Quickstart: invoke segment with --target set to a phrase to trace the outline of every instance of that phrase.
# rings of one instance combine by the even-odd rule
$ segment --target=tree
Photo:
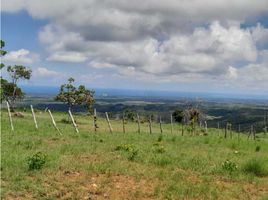
[[[91,112],[92,110],[92,106],[94,103],[94,92],[95,91],[86,89],[84,85],[80,85],[77,89],[73,84],[75,80],[71,76],[68,80],[68,83],[61,85],[59,93],[55,98],[56,101],[59,101],[64,103],[68,105],[69,110],[72,110],[73,106],[77,105],[81,105],[85,106],[88,111]]]
[[[5,55],[5,54],[8,52],[2,49],[5,47],[5,42],[2,40],[0,40],[0,55],[1,57]],[[5,65],[2,63],[0,65],[0,69],[2,69]]]
[[[1,103],[4,100],[6,100],[10,105],[13,105],[12,102],[13,99],[18,99],[16,100],[23,99],[24,95],[25,95],[20,88],[16,86],[12,83],[11,83],[6,80],[1,78]],[[11,110],[14,111],[14,105],[13,107],[11,106]],[[15,87],[15,91],[14,93],[14,89]]]
[[[179,109],[176,109],[172,114],[172,115],[174,119],[174,121],[179,123],[182,122],[183,118],[183,111]]]
[[[6,80],[1,78],[1,82],[2,86],[1,91],[1,100],[5,99],[5,100],[9,102],[11,110],[12,111],[14,112],[15,108],[15,104],[17,100],[21,99],[24,97],[24,93],[22,92],[21,88],[18,87],[17,84],[19,80],[29,80],[31,76],[32,71],[24,66],[20,65],[16,65],[12,66],[8,66],[7,70],[10,76],[11,82],[9,82]]]

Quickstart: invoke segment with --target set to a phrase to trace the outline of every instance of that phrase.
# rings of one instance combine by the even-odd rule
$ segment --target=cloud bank
[[[75,1],[67,0],[47,1],[37,0],[3,0],[2,7],[3,12],[15,13],[25,9],[34,19],[45,19],[49,21],[40,31],[38,36],[41,43],[45,45],[48,53],[47,60],[52,61],[78,63],[84,63],[89,67],[96,69],[108,69],[113,71],[115,77],[120,78],[125,77],[144,81],[171,82],[209,82],[213,84],[224,85],[231,87],[248,87],[259,90],[268,91],[264,83],[268,78],[268,63],[267,59],[268,39],[268,28],[255,20],[268,13],[268,0],[245,0],[241,1],[221,0],[196,0],[186,1],[168,0],[164,1],[150,0],[143,1],[111,0],[83,0]],[[248,23],[254,24],[246,27],[242,26]]]

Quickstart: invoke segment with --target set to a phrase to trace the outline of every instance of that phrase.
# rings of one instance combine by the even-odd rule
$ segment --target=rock
[[[14,115],[15,117],[24,118],[24,114],[20,112],[15,112]]]

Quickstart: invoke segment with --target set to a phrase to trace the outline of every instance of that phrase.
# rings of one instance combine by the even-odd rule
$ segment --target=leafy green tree
[[[174,121],[179,123],[182,122],[184,114],[183,116],[183,110],[177,109],[172,113],[172,115],[174,119]]]
[[[94,100],[94,91],[86,89],[84,85],[80,85],[77,89],[73,84],[75,80],[71,76],[68,80],[68,83],[61,85],[59,93],[55,98],[56,101],[59,101],[64,103],[68,105],[69,110],[73,110],[71,109],[76,105],[81,105],[85,106],[87,110],[91,112],[92,111],[92,107],[95,101]]]
[[[135,112],[132,111],[128,109],[127,108],[124,112],[124,115],[125,119],[132,121],[136,120],[135,119],[135,115],[136,116]]]
[[[0,55],[1,57],[5,55],[5,54],[8,52],[2,49],[5,47],[5,42],[2,40],[0,40]],[[2,69],[5,65],[2,63],[0,65],[0,69]]]
[[[4,99],[5,100],[11,105],[13,105],[12,102],[13,98],[14,99],[18,100],[23,99],[23,98],[25,94],[22,92],[21,88],[18,87],[12,83],[11,83],[6,80],[1,78],[1,103]],[[14,106],[11,106],[11,111],[14,111]],[[15,92],[14,90],[15,87]]]
[[[24,66],[20,65],[16,65],[12,66],[8,66],[7,70],[10,76],[11,82],[9,82],[6,80],[1,78],[1,86],[2,84],[1,93],[1,100],[5,99],[5,100],[9,102],[11,110],[12,111],[14,112],[15,108],[16,101],[23,98],[24,96],[24,94],[22,90],[17,85],[18,81],[21,80],[29,80],[31,76],[32,71]]]

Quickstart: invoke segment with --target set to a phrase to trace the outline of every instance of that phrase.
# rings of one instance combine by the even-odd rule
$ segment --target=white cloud
[[[22,49],[15,51],[11,51],[9,52],[3,57],[3,61],[6,62],[22,64],[31,64],[35,62],[39,59],[39,56],[37,54],[33,53],[32,54],[29,50],[23,49]]]
[[[82,54],[77,52],[57,52],[53,54],[48,57],[47,60],[51,61],[68,62],[72,62],[77,63],[86,61],[87,58]]]
[[[60,73],[57,72],[52,70],[48,70],[47,68],[43,67],[38,67],[35,71],[34,69],[34,73],[33,71],[35,77],[48,77],[52,78],[53,77],[60,76]]]

